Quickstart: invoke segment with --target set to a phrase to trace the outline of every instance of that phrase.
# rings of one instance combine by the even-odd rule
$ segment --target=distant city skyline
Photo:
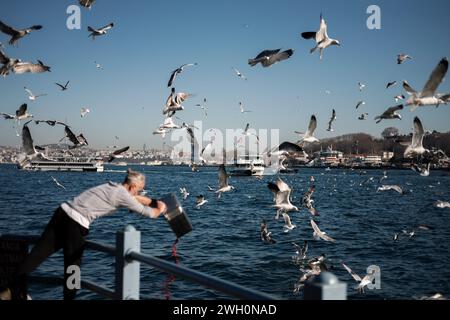
[[[450,25],[447,15],[450,8],[449,1],[347,1],[343,2],[329,1],[312,2],[283,0],[276,3],[265,1],[174,1],[170,2],[137,0],[129,2],[97,0],[90,11],[81,7],[81,30],[70,30],[66,28],[67,7],[79,2],[74,0],[54,1],[24,1],[7,1],[2,8],[1,21],[18,29],[40,24],[44,27],[19,40],[18,48],[8,45],[9,36],[0,32],[1,49],[9,56],[35,62],[38,58],[51,67],[51,73],[12,75],[0,79],[1,112],[12,114],[23,103],[27,103],[29,112],[37,119],[53,119],[67,122],[76,134],[83,133],[92,148],[103,149],[111,145],[129,146],[133,149],[152,148],[162,149],[164,141],[169,145],[174,144],[169,133],[165,139],[151,133],[165,120],[162,111],[170,90],[167,86],[171,71],[186,63],[198,63],[179,74],[173,84],[177,91],[194,94],[183,103],[185,109],[176,113],[175,123],[203,121],[203,133],[213,127],[225,134],[226,129],[244,129],[247,123],[256,130],[279,129],[280,141],[298,141],[295,131],[306,131],[312,113],[316,115],[318,123],[315,136],[320,139],[361,132],[380,137],[385,127],[397,127],[402,135],[411,133],[415,115],[420,118],[427,131],[449,132],[450,109],[448,105],[422,107],[413,112],[406,107],[401,112],[403,120],[384,120],[377,125],[373,119],[389,107],[396,105],[394,97],[401,94],[407,95],[401,85],[404,79],[419,91],[441,58],[450,56],[450,45],[444,34]],[[327,48],[321,61],[317,53],[309,54],[315,42],[301,38],[301,32],[318,30],[321,12],[328,25],[328,35],[340,41],[341,46]],[[246,63],[264,49],[294,49],[293,56],[266,69]],[[64,128],[33,124],[30,128],[35,144],[57,143],[64,135]],[[16,135],[13,121],[0,119],[0,145],[21,145],[21,138]],[[381,30],[368,30],[366,22],[370,15],[366,11],[370,5],[378,5],[381,11]],[[112,22],[114,26],[108,33],[93,40],[88,36],[87,26],[98,28]],[[334,132],[326,131],[332,108],[336,110],[337,118],[333,125]],[[36,94],[47,93],[35,101],[29,101],[24,86]],[[438,88],[438,93],[450,93],[450,82],[446,79]],[[396,60],[399,53],[409,54],[414,58],[398,65]],[[68,90],[62,91],[54,82],[64,84],[69,81]],[[206,97],[207,115],[195,104],[203,104]],[[239,102],[253,112],[241,113]],[[80,108],[89,108],[90,112],[81,118]],[[395,80],[398,84],[386,90],[386,84]],[[363,112],[369,113],[366,120],[357,120]],[[233,68],[238,69],[248,80],[238,76]],[[357,101],[367,102],[356,110]],[[96,63],[102,64],[103,70],[96,67]],[[366,85],[361,91],[358,82]]]

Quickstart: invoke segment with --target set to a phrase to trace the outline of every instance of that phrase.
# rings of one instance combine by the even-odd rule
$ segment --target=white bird
[[[247,77],[242,74],[239,70],[233,67],[231,68],[234,70],[238,77],[243,78],[241,79],[247,80]]]
[[[181,127],[177,125],[176,125],[173,121],[172,117],[168,117],[163,121],[165,122],[161,125],[160,126],[161,129],[178,129]]]
[[[413,163],[411,169],[419,173],[420,175],[425,177],[430,175],[430,170],[431,162],[429,162],[429,163],[423,166],[418,166],[417,164]]]
[[[402,118],[399,112],[398,111],[403,109],[403,105],[398,105],[389,108],[386,110],[380,115],[375,117],[374,120],[378,120],[375,122],[378,123],[382,121],[384,119],[399,119],[401,120]]]
[[[234,189],[234,187],[228,184],[228,176],[225,169],[225,165],[223,164],[221,165],[220,165],[218,170],[219,184],[219,189],[214,193],[218,193],[218,197],[220,197],[222,192],[228,192]]]
[[[16,74],[32,73],[36,73],[51,72],[50,67],[45,65],[42,61],[38,60],[37,59],[38,63],[37,64],[30,62],[19,62],[14,64],[12,68],[12,71]]]
[[[62,184],[57,181],[57,179],[52,176],[51,177],[53,181],[54,181],[56,185],[62,188],[67,191],[67,189]]]
[[[68,85],[70,81],[67,81],[65,85],[63,85],[59,83],[54,83],[61,88],[61,91],[64,91],[68,89]]]
[[[171,87],[177,76],[177,75],[181,73],[184,69],[185,68],[189,66],[195,66],[199,64],[197,63],[187,63],[189,64],[184,64],[176,69],[172,71],[167,87]]]
[[[30,131],[28,127],[28,123],[32,121],[31,120],[24,124],[22,131],[22,146],[23,154],[19,158],[19,167],[24,168],[31,164],[31,161],[36,158],[52,161],[41,152],[37,152],[32,139]]]
[[[320,51],[320,58],[322,61],[323,55],[323,51],[328,47],[332,45],[336,45],[340,46],[340,44],[338,40],[334,39],[328,37],[327,30],[327,25],[321,14],[320,17],[320,26],[318,31],[316,32],[304,32],[300,35],[305,39],[314,39],[316,42],[316,46],[310,50],[310,54],[311,53],[315,52],[318,48]]]
[[[94,60],[94,64],[95,64],[97,69],[102,70],[104,70],[103,66],[95,61]]]
[[[294,263],[295,262],[299,262],[307,259],[307,254],[306,256],[308,249],[308,241],[305,240],[304,243],[303,247],[302,247],[295,243],[292,243],[296,249],[296,256],[293,256]]]
[[[366,85],[360,82],[358,82],[359,91],[362,91],[366,86]]]
[[[363,277],[365,278],[362,278],[351,270],[349,267],[344,264],[343,263],[344,268],[349,272],[353,279],[359,283],[357,287],[355,288],[357,289],[359,293],[364,293],[364,287],[365,287],[373,282],[375,274],[375,270],[372,270],[371,273],[368,274]]]
[[[402,230],[402,233],[409,236],[409,238],[411,238],[415,237],[416,233],[415,234],[415,230],[410,231],[404,230]]]
[[[11,36],[10,41],[9,39],[9,44],[13,46],[17,46],[18,40],[28,35],[33,31],[42,29],[42,25],[35,25],[25,29],[19,30],[13,28],[5,24],[1,21],[0,22],[0,31]]]
[[[80,113],[81,117],[83,117],[87,115],[87,113],[91,112],[90,111],[90,109],[88,108],[81,108]]]
[[[332,115],[329,122],[328,123],[328,128],[326,130],[331,132],[335,130],[332,129],[332,124],[336,119],[336,114],[335,109],[332,109]]]
[[[290,196],[292,189],[279,177],[276,183],[270,182],[268,183],[268,187],[270,191],[274,194],[275,205],[272,206],[279,210],[277,210],[277,214],[275,219],[279,218],[279,212],[299,211],[299,209],[290,202]]]
[[[95,40],[95,37],[100,36],[107,34],[108,30],[110,30],[113,26],[114,28],[114,23],[109,23],[109,24],[105,26],[98,29],[95,29],[89,26],[88,27],[88,31],[92,33],[89,34],[89,37],[93,36],[93,40]]]
[[[169,132],[164,128],[158,127],[160,128],[157,128],[154,132],[153,130],[153,135],[157,135],[155,134],[161,135],[162,138],[164,138],[166,133]]]
[[[304,133],[303,138],[297,143],[304,142],[310,143],[319,142],[319,140],[313,136],[314,132],[317,127],[317,121],[315,115],[312,115],[306,133]],[[297,131],[294,133],[301,134],[303,134],[301,132],[297,132]]]
[[[39,97],[48,95],[46,94],[41,94],[35,95],[26,87],[24,87],[25,90],[28,94],[28,99],[32,101],[34,101]]]
[[[308,190],[302,198],[301,200],[302,206],[303,206],[308,209],[309,212],[314,216],[319,216],[319,214],[315,208],[313,206],[314,201],[312,198],[313,193],[314,195],[315,189],[315,188],[313,184],[311,182],[311,185]]]
[[[95,1],[96,0],[79,0],[79,4],[83,6],[84,7],[88,8],[90,10],[92,6]]]
[[[196,197],[196,208],[198,209],[206,203],[209,201],[205,199],[203,195],[200,195]]]
[[[450,208],[450,202],[449,202],[438,200],[437,202],[436,200],[435,206],[438,208]]]
[[[407,60],[408,59],[412,60],[412,57],[406,54],[398,54],[397,57],[397,64],[401,64]]]
[[[285,224],[284,224],[283,228],[283,232],[286,233],[287,233],[297,227],[293,223],[292,225],[290,217],[287,213],[283,212],[282,215],[284,219]]]
[[[356,110],[357,109],[362,105],[365,105],[365,101],[359,101],[356,106]]]
[[[241,113],[248,113],[253,111],[250,110],[244,110],[244,106],[243,106],[242,102],[239,102],[240,110]]]
[[[333,242],[337,241],[336,240],[327,235],[326,232],[322,232],[314,221],[315,220],[310,219],[311,225],[314,231],[313,234],[313,236],[315,239],[320,238],[326,241]]]
[[[417,155],[421,155],[429,151],[423,147],[423,139],[425,134],[424,131],[422,124],[419,118],[415,116],[413,124],[414,125],[413,134],[413,135],[411,143],[406,149],[404,153],[404,157],[407,158],[412,157]]]
[[[181,187],[183,188],[180,188],[180,192],[182,195],[183,196],[183,200],[186,200],[187,198],[190,194],[185,187]]]
[[[429,78],[421,92],[418,92],[411,87],[407,81],[403,81],[403,86],[405,90],[410,96],[406,103],[407,106],[410,106],[412,112],[418,107],[421,106],[434,105],[439,106],[439,104],[444,104],[447,102],[440,96],[436,96],[436,91],[438,87],[443,81],[448,70],[448,61],[446,57],[441,60],[432,72]]]
[[[282,49],[277,49],[273,50],[265,50],[259,53],[255,58],[247,60],[250,66],[254,66],[259,63],[265,68],[272,66],[272,65],[289,58],[293,55],[294,51],[293,49],[289,49],[282,52],[279,51]]]
[[[396,185],[380,185],[382,186],[378,187],[377,192],[382,191],[394,190],[394,191],[398,192],[398,193],[403,195],[404,193],[403,189],[400,186]]]
[[[392,86],[395,86],[397,83],[397,81],[392,81],[394,82],[388,82],[386,86],[386,90],[387,89]]]
[[[366,120],[366,118],[364,117],[368,116],[368,113],[365,113],[361,114],[358,118],[358,120]]]

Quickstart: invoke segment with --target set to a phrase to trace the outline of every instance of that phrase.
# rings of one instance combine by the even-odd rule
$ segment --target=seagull
[[[306,132],[303,136],[303,138],[297,143],[301,142],[305,142],[310,143],[319,142],[319,140],[313,136],[315,130],[317,126],[317,121],[315,115],[312,115],[310,120],[308,128]],[[299,134],[303,134],[301,133],[296,131],[295,133]]]
[[[109,163],[113,161],[118,158],[123,158],[122,152],[123,153],[129,150],[129,148],[131,147],[127,146],[126,147],[119,149],[116,150],[109,155],[107,162]]]
[[[219,178],[219,189],[214,193],[218,193],[218,196],[220,199],[221,193],[226,192],[228,192],[234,189],[234,187],[228,184],[228,176],[225,169],[225,165],[223,164],[219,166],[218,174]]]
[[[184,64],[178,68],[173,71],[172,72],[169,80],[168,83],[167,87],[171,87],[173,82],[174,82],[178,74],[180,74],[184,69],[185,68],[189,66],[195,66],[199,64],[197,63],[187,63],[189,64]]]
[[[62,122],[54,120],[36,120],[34,121],[36,125],[41,124],[39,123],[44,122],[51,126],[55,126],[57,124],[66,126],[66,124]]]
[[[254,66],[259,63],[265,68],[272,66],[272,65],[289,58],[293,55],[294,51],[293,49],[289,49],[282,52],[279,51],[282,49],[277,49],[273,50],[265,50],[261,52],[253,59],[249,59],[247,63],[251,66]]]
[[[83,134],[81,134],[77,136],[70,130],[69,126],[65,125],[65,135],[63,138],[63,139],[67,137],[74,145],[68,148],[72,149],[84,146],[84,145],[88,145],[88,143]]]
[[[410,96],[406,103],[407,106],[410,106],[412,112],[418,107],[421,106],[434,105],[439,106],[439,104],[444,104],[447,102],[441,97],[436,96],[436,91],[438,87],[443,81],[448,69],[448,59],[443,57],[438,64],[432,72],[429,78],[421,92],[417,92],[411,87],[407,81],[403,81],[403,86],[405,90]]]
[[[429,151],[423,147],[423,139],[425,134],[424,131],[422,124],[419,118],[415,116],[413,124],[414,125],[413,134],[413,135],[411,143],[406,149],[404,153],[404,157],[407,158],[417,155],[421,155]]]
[[[28,88],[24,87],[25,91],[27,92],[29,96],[28,97],[29,100],[34,101],[39,97],[48,95],[46,94],[44,94],[34,95]]]
[[[282,213],[285,223],[283,227],[283,232],[286,233],[287,233],[297,227],[293,224],[291,222],[290,216],[286,213],[284,212]]]
[[[181,193],[183,197],[183,201],[184,199],[185,201],[190,194],[185,187],[181,188],[180,189],[180,193]]]
[[[313,192],[314,194],[315,188],[313,184],[312,184],[304,196],[303,196],[301,201],[302,205],[303,206],[308,209],[312,216],[319,216],[319,214],[315,208],[313,206],[314,201],[312,198]]]
[[[23,104],[18,108],[20,109],[16,110],[16,114],[15,119],[19,121],[21,120],[25,120],[29,118],[33,118],[33,115],[28,113],[27,110],[27,104]]]
[[[398,54],[397,57],[397,64],[401,64],[407,60],[408,59],[412,60],[412,57],[406,54]]]
[[[206,119],[207,117],[207,109],[206,104],[205,106],[207,100],[205,99],[207,98],[204,98],[203,102],[203,106],[202,104],[197,104],[194,106],[199,107],[204,111],[205,117]]]
[[[84,7],[88,8],[90,10],[92,6],[95,1],[96,0],[79,0],[79,4]]]
[[[196,208],[199,209],[200,209],[200,207],[204,205],[204,204],[209,201],[207,199],[206,201],[203,195],[200,195],[196,197]]]
[[[91,112],[90,111],[90,109],[88,108],[81,108],[80,113],[81,117],[83,117],[87,115],[87,113]]]
[[[274,244],[277,242],[271,238],[271,232],[268,231],[268,227],[265,219],[262,219],[260,226],[260,230],[261,240],[266,243],[270,244]]]
[[[332,109],[332,115],[330,120],[328,124],[328,128],[326,130],[331,132],[335,130],[332,129],[332,124],[334,120],[335,122],[336,118],[336,114],[335,109]]]
[[[247,80],[246,76],[245,76],[237,69],[233,67],[231,68],[234,70],[238,77],[242,78],[243,80]]]
[[[322,232],[314,221],[315,220],[310,219],[311,225],[314,231],[313,236],[315,239],[320,238],[326,241],[333,242],[337,241],[326,234],[326,232]]]
[[[347,271],[349,272],[353,279],[359,283],[357,287],[356,288],[360,294],[363,293],[364,293],[364,287],[365,287],[373,282],[375,274],[375,270],[372,270],[371,273],[368,274],[363,277],[365,278],[362,278],[351,270],[349,267],[344,264],[342,264]]]
[[[304,32],[300,35],[305,39],[314,39],[316,42],[316,46],[310,50],[310,53],[314,53],[318,48],[320,51],[320,58],[322,61],[323,55],[323,50],[332,45],[336,45],[340,46],[340,44],[338,40],[329,38],[327,32],[327,25],[321,14],[320,17],[320,26],[318,31],[316,32]]]
[[[361,117],[358,117],[358,120],[366,120],[366,118],[364,117],[368,116],[368,113],[364,113],[359,116]]]
[[[163,121],[165,122],[161,125],[160,126],[161,129],[178,129],[181,127],[177,125],[176,125],[173,121],[172,117],[168,117]]]
[[[395,241],[399,241],[399,234],[397,233],[395,233],[393,237],[394,242]]]
[[[61,88],[61,91],[64,91],[68,89],[68,85],[70,81],[67,81],[65,85],[63,85],[58,83],[54,83]]]
[[[405,98],[405,96],[403,95],[398,95],[394,97],[395,101],[398,102],[400,100],[404,100]]]
[[[17,30],[5,24],[1,21],[0,22],[0,31],[11,36],[10,41],[9,39],[9,44],[13,46],[18,46],[18,40],[24,37],[29,34],[34,30],[38,30],[42,29],[42,25],[35,25],[25,29],[19,30]]]
[[[403,109],[403,105],[398,105],[389,108],[382,114],[374,118],[376,121],[377,119],[379,120],[375,122],[377,123],[381,122],[384,119],[402,119],[401,115],[396,111],[401,110]]]
[[[421,166],[416,165],[418,164],[413,163],[411,168],[413,169],[411,170],[418,172],[420,175],[425,177],[430,175],[430,169],[431,163],[430,161],[427,165]]]
[[[32,73],[36,73],[51,72],[50,67],[45,65],[42,61],[38,60],[37,59],[38,63],[36,64],[29,62],[19,62],[14,64],[12,68],[12,71],[16,74]]]
[[[366,85],[360,82],[358,82],[359,91],[362,91],[366,86]]]
[[[379,183],[380,183],[384,180],[388,178],[387,173],[387,171],[383,171],[383,176],[379,179]]]
[[[436,200],[435,207],[440,208],[450,208],[450,202],[449,202],[438,200],[437,202]]]
[[[14,68],[17,64],[21,63],[21,60],[20,59],[10,58],[0,49],[0,62],[2,65],[2,67],[0,69],[0,75],[4,77],[5,77],[10,74],[9,73],[11,70],[12,72]]]
[[[39,158],[51,161],[52,159],[47,158],[43,153],[39,152],[37,152],[35,146],[34,146],[30,131],[28,127],[28,124],[31,120],[24,124],[22,131],[22,146],[24,153],[22,159],[19,160],[19,166],[20,168],[24,168],[30,165],[31,161],[36,158]]]
[[[57,181],[57,179],[52,176],[51,177],[53,181],[54,181],[56,185],[62,188],[67,191],[67,190],[62,184]]]
[[[95,64],[97,69],[102,70],[104,70],[103,66],[98,63],[95,61],[94,60],[94,64]]]
[[[250,110],[244,110],[244,106],[243,106],[242,102],[239,102],[240,110],[241,113],[248,113],[253,111]]]
[[[276,183],[270,182],[268,183],[268,187],[270,191],[274,194],[275,205],[272,207],[278,208],[276,218],[278,220],[280,212],[299,211],[299,209],[290,202],[290,196],[292,189],[279,177]]]
[[[388,82],[386,86],[386,90],[387,89],[392,86],[395,86],[397,83],[397,81],[392,81],[394,82]]]
[[[172,88],[171,92],[166,101],[166,102],[165,106],[163,110],[163,114],[167,114],[168,117],[172,117],[176,112],[177,111],[184,110],[184,106],[181,105],[182,96],[176,100],[175,89],[176,88]],[[181,94],[184,95],[186,94]]]
[[[359,101],[356,106],[356,110],[357,109],[362,105],[365,105],[365,101]]]
[[[305,239],[303,247],[301,247],[297,244],[296,243],[292,243],[296,249],[296,256],[293,257],[294,262],[299,262],[307,259],[307,255],[306,254],[308,250],[308,243]]]
[[[250,133],[248,130],[250,129],[249,124],[250,123],[247,123],[243,133],[245,136],[249,136],[252,135],[256,137],[257,141],[258,144],[259,142],[259,136],[256,134]]]
[[[153,130],[153,135],[159,134],[159,136],[160,134],[162,138],[164,138],[166,133],[169,132],[164,128],[161,127],[157,128],[154,132]]]
[[[414,230],[407,232],[409,231],[403,230],[402,229],[403,234],[410,236],[408,237],[411,238],[415,237],[416,234]]]
[[[404,192],[400,186],[396,185],[380,185],[382,186],[378,187],[377,192],[382,191],[394,190],[394,191],[398,192],[398,193],[403,195],[404,193]]]
[[[98,29],[95,29],[89,26],[88,26],[87,30],[92,33],[89,34],[89,37],[93,36],[93,40],[95,40],[95,37],[107,34],[107,31],[114,27],[114,23],[109,23],[109,24],[105,26]]]

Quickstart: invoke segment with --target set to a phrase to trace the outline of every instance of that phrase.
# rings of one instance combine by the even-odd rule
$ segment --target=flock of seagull
[[[292,188],[280,178],[266,185],[273,194],[273,207],[276,211],[275,220],[279,220],[281,214],[284,220],[283,233],[289,233],[297,227],[291,220],[289,212],[299,212],[304,207],[311,215],[310,223],[313,239],[334,243],[338,241],[319,228],[316,219],[319,215],[312,197],[316,189],[313,176],[308,190],[302,197],[299,207],[291,202]],[[173,129],[186,129],[192,144],[196,144],[193,132],[194,126],[183,121],[181,125],[176,124],[172,118],[182,119],[174,115],[184,110],[183,102],[192,97],[191,93],[177,92],[174,86],[175,81],[188,68],[195,67],[199,63],[187,63],[173,70],[170,74],[167,86],[170,90],[162,112],[165,117],[162,124],[152,132],[163,137]],[[414,90],[407,81],[403,81],[403,87],[409,96],[405,104],[413,111],[417,108],[431,105],[437,107],[450,101],[450,94],[436,94],[437,89],[444,79],[448,69],[448,59],[443,57],[432,72],[421,91]],[[403,157],[414,159],[413,169],[423,176],[429,176],[431,166],[440,156],[434,151],[425,149],[423,145],[425,131],[419,118],[415,116],[412,141],[408,144]],[[14,120],[20,126],[20,121],[29,120],[23,125],[22,134],[23,153],[19,162],[22,167],[29,164],[35,158],[51,160],[44,155],[45,148],[34,145],[29,126],[34,116],[27,112],[27,104],[22,104],[14,114],[0,113],[7,120]],[[308,278],[328,269],[325,254],[317,257],[307,258],[308,241],[304,241],[303,247],[295,243],[296,255],[292,258],[296,264],[300,265],[301,277],[294,287],[294,292],[299,292]],[[304,153],[304,147],[308,144],[320,142],[314,135],[317,125],[316,115],[311,116],[306,132],[294,131],[301,136],[297,143],[285,143],[273,150],[268,151],[267,155],[278,155],[281,168],[286,159],[300,152]],[[19,59],[9,57],[0,46],[0,75],[4,77],[14,74],[50,72],[51,68],[38,59],[36,63],[30,62],[23,62]],[[340,42],[328,36],[327,25],[321,13],[318,31],[301,33],[302,38],[315,41],[315,46],[309,50],[311,54],[318,51],[321,61],[324,56],[324,51],[331,46],[340,46]],[[248,59],[248,65],[254,67],[259,64],[265,69],[292,57],[294,49],[281,50],[281,49],[265,49],[253,58]],[[53,127],[57,125],[64,127],[64,136],[60,141],[67,138],[72,144],[68,150],[89,145],[82,133],[76,135],[67,124],[56,120],[34,120],[35,124],[45,123]],[[10,36],[9,45],[18,47],[19,40],[42,28],[41,24],[22,29],[15,29],[0,21],[0,31]],[[218,189],[208,188],[220,198],[225,193],[234,191],[235,187],[229,184],[229,176],[223,163],[218,170]],[[373,281],[374,273],[360,277],[345,264],[341,264],[358,284],[358,292],[363,293],[365,287]],[[401,104],[389,108],[374,119],[378,122],[389,119],[402,119],[400,112],[405,106]],[[260,225],[260,235],[263,242],[269,244],[276,244],[268,227],[268,223],[264,218]],[[106,35],[114,26],[112,22],[100,28],[88,27],[89,35],[93,40],[97,37]],[[392,190],[401,194],[406,194],[399,185],[379,185],[377,192]],[[129,149],[129,146],[113,151],[105,161],[111,162]],[[208,201],[203,194],[196,196],[195,208],[201,209]],[[326,130],[333,131],[333,124],[337,119],[336,110],[332,109]],[[403,230],[393,236],[394,241],[399,241],[400,234],[414,238],[416,231]],[[202,102],[194,105],[203,111],[206,119],[208,115],[207,100],[205,97]],[[33,101],[47,94],[35,94],[25,86],[29,101]],[[242,132],[242,137],[256,136],[257,144],[260,138],[250,132],[250,126],[248,122]],[[203,162],[208,162],[202,157],[214,142],[214,138],[198,153]],[[397,63],[402,64],[413,58],[406,54],[398,54]],[[82,6],[91,9],[95,0],[78,0]],[[439,208],[450,208],[450,203],[439,201],[434,205]],[[190,194],[184,186],[179,190],[185,201]],[[69,90],[69,80],[65,84],[55,83],[62,91]],[[247,77],[234,67],[231,67],[239,78],[247,81]],[[83,118],[90,112],[89,108],[82,108],[80,114]],[[252,112],[245,109],[243,103],[239,102],[240,113]],[[397,81],[389,81],[386,86],[386,90],[396,85]],[[364,83],[358,82],[358,91],[362,91],[367,87]],[[405,99],[405,95],[398,95],[394,98],[397,102]],[[369,113],[365,112],[357,118],[364,121]],[[356,106],[356,110],[365,105],[365,101],[359,101]],[[61,188],[66,188],[53,177],[53,181]],[[422,230],[431,230],[430,226],[418,226]],[[104,69],[101,65],[94,61],[97,69]],[[385,172],[379,183],[387,177]],[[192,162],[192,170],[196,169]]]

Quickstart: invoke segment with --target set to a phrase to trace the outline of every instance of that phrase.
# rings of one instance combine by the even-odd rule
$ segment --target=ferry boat
[[[248,155],[243,158],[240,158],[236,160],[234,165],[234,169],[230,171],[230,175],[235,176],[261,176],[264,174],[265,166],[264,160],[257,156],[252,156]]]
[[[85,161],[76,161],[72,160],[68,161],[64,161],[58,160],[54,161],[42,160],[38,160],[32,161],[24,166],[18,165],[18,168],[22,170],[35,171],[62,171],[85,172],[103,172],[104,170],[103,162],[101,161],[89,159]]]

